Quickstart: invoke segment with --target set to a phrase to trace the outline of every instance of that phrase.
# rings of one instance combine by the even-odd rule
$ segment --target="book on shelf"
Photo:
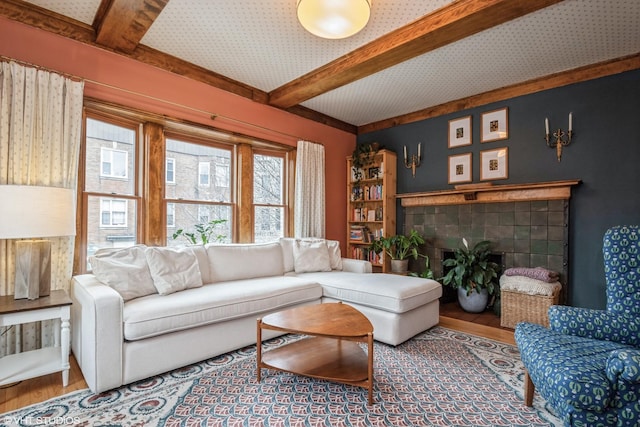
[[[350,231],[350,240],[355,241],[364,241],[365,235],[365,231],[364,227],[355,226],[351,226]]]

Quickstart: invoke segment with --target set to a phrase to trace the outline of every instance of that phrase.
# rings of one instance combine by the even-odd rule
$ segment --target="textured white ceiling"
[[[431,52],[304,102],[304,106],[355,125],[363,125],[557,72],[640,52],[640,0],[566,0],[560,3]],[[295,11],[296,0],[171,0],[142,40],[143,44],[268,92],[448,3],[453,0],[373,0],[371,22],[358,34],[345,40],[324,40],[307,33],[297,21]],[[29,2],[89,24],[93,22],[100,0],[30,0]]]
[[[421,1],[409,0],[374,0],[372,17],[367,27],[353,37],[341,40],[329,40],[319,38],[305,31],[296,19],[296,0],[271,0],[267,2],[252,0],[230,0],[221,2],[208,0],[171,0],[142,40],[143,44],[168,53],[265,91],[270,91],[385,34],[451,2],[451,0]]]
[[[561,3],[467,38],[304,102],[304,106],[354,124],[365,124],[404,114],[483,92],[578,67],[640,52],[640,0],[619,1],[575,0]]]
[[[72,18],[86,24],[91,25],[94,19],[96,13],[102,0],[84,0],[80,1],[76,0],[27,0],[27,2]]]

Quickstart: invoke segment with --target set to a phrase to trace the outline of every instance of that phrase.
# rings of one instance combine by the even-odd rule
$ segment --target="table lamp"
[[[47,237],[75,236],[75,193],[72,189],[40,186],[12,185],[0,185],[0,239],[30,239],[28,240],[17,240],[15,244],[15,299],[34,299],[49,295],[51,282],[51,241],[39,239]]]

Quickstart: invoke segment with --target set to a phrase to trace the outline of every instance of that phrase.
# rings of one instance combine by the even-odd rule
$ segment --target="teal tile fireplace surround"
[[[569,271],[569,197],[562,199],[503,201],[447,203],[437,202],[433,205],[428,201],[409,202],[402,211],[405,231],[415,229],[424,236],[427,241],[425,251],[431,260],[431,265],[437,278],[442,276],[442,261],[452,250],[462,245],[462,237],[466,238],[471,245],[483,240],[492,241],[492,252],[501,257],[504,268],[541,266],[559,272],[564,290],[560,301],[566,301],[567,297],[566,287]],[[416,270],[420,269],[421,260],[417,260],[412,266]]]

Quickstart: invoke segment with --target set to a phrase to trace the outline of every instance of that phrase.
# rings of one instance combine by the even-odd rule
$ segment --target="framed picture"
[[[504,147],[499,149],[485,150],[480,152],[480,181],[504,179],[508,178],[508,147]]]
[[[461,118],[449,121],[449,125],[448,148],[460,147],[461,146],[472,145],[471,124],[471,116],[467,116]]]
[[[508,139],[508,109],[506,108],[497,110],[481,114],[481,143],[489,142],[499,140]]]
[[[367,177],[370,179],[378,179],[380,176],[380,168],[378,167],[370,167],[368,171],[369,176]]]
[[[472,156],[471,152],[465,154],[449,156],[448,173],[448,184],[471,182],[472,178],[471,162]]]

